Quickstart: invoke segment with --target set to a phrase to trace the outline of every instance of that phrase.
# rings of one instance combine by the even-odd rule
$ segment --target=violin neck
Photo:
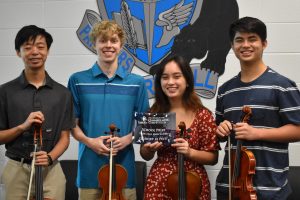
[[[113,145],[111,141],[110,150],[111,148],[110,153],[110,168],[109,166],[110,171],[109,174],[110,172],[109,181],[109,197],[110,195],[109,199],[111,199],[111,197],[112,193],[116,191],[116,172],[115,159],[113,155],[112,156]]]
[[[43,197],[43,179],[42,170],[42,166],[35,166],[35,200],[41,200],[45,199]],[[39,151],[41,151],[41,147],[42,146],[38,145],[37,149],[37,153]]]
[[[185,200],[186,198],[186,182],[184,166],[184,158],[183,154],[179,153],[178,156],[178,196],[179,200]]]
[[[112,171],[112,191],[116,191],[116,168],[115,159],[116,158],[112,157],[112,163],[111,167]]]
[[[241,154],[242,142],[243,141],[239,140],[237,142],[235,155],[233,175],[232,174],[233,180],[234,181],[238,176],[239,178],[240,172],[240,168],[241,162],[240,164],[241,158]]]

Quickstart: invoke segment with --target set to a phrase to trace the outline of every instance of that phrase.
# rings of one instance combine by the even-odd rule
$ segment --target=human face
[[[118,55],[121,49],[121,43],[120,39],[117,34],[113,34],[112,36],[107,39],[105,37],[105,40],[102,36],[98,36],[95,43],[95,48],[99,57],[100,64],[106,64],[110,65],[113,63],[117,63],[117,61]]]
[[[170,99],[181,99],[184,93],[187,86],[186,80],[182,73],[182,72],[180,68],[176,62],[172,61],[168,63],[165,66],[163,73],[161,77],[161,85],[162,89],[166,96]]]
[[[30,39],[30,40],[21,45],[20,50],[21,51],[17,51],[17,55],[23,60],[25,67],[25,68],[33,70],[44,68],[45,64],[48,54],[48,49],[45,37],[43,36],[38,35],[35,40]]]
[[[267,45],[266,41],[263,42],[260,38],[256,33],[243,33],[237,32],[235,36],[232,44],[232,48],[237,58],[243,63],[254,63],[262,61],[262,56],[263,52]]]

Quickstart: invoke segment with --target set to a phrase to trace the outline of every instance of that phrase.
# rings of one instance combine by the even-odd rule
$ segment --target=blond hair
[[[119,25],[114,21],[102,20],[104,21],[99,22],[94,25],[92,30],[90,34],[90,38],[92,43],[95,44],[97,37],[102,36],[104,40],[108,40],[113,34],[117,34],[120,39],[122,47],[125,42],[125,34],[121,26]]]

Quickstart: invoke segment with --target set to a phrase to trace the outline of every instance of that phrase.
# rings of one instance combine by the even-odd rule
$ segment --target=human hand
[[[153,153],[160,149],[163,145],[162,142],[159,142],[158,141],[151,143],[149,142],[144,144],[143,147],[147,152],[153,152]]]
[[[178,154],[179,153],[180,153],[186,156],[189,156],[190,152],[190,149],[188,141],[184,140],[186,139],[180,138],[176,138],[175,140],[174,138],[174,143],[170,145],[175,148],[176,148]]]
[[[108,143],[107,145],[107,140],[105,143],[104,141],[109,139],[112,136],[99,136],[101,137],[93,138],[89,138],[87,144],[88,147],[98,154],[103,155],[104,155],[108,156],[110,153],[110,149]]]
[[[218,137],[223,138],[229,135],[232,129],[233,128],[231,123],[229,121],[225,120],[222,122],[221,122],[217,128],[216,133]]]
[[[123,149],[132,142],[132,136],[133,135],[129,134],[128,135],[121,137],[116,136],[112,137],[111,138],[107,140],[107,144],[108,143],[112,142],[113,150],[114,154],[113,155],[117,154],[118,152],[119,151]]]
[[[25,131],[29,129],[32,125],[34,123],[42,124],[43,123],[45,119],[43,113],[41,111],[37,111],[35,112],[31,112],[25,121],[20,125],[18,126],[22,129],[21,130]]]
[[[234,125],[235,137],[236,139],[245,140],[256,140],[257,138],[257,129],[247,123],[243,123],[241,122]]]
[[[43,151],[37,151],[39,152],[35,152],[35,165],[42,166],[48,166],[49,164],[48,159],[47,152]],[[30,155],[33,156],[33,153]]]

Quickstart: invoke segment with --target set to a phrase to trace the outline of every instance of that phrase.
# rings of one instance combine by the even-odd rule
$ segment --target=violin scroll
[[[182,121],[181,121],[178,126],[180,130],[184,132],[186,130],[186,126],[184,122]]]
[[[243,114],[241,120],[241,122],[248,123],[250,119],[250,118],[252,115],[252,111],[251,107],[247,106],[243,106],[242,110]]]
[[[121,130],[118,128],[117,127],[115,124],[110,124],[109,126],[110,132],[113,136],[116,130],[118,132]]]
[[[188,135],[183,135],[187,132],[190,133],[191,131],[191,129],[186,129],[186,125],[182,120],[178,125],[178,126],[180,130],[180,137],[188,139],[191,137]]]

